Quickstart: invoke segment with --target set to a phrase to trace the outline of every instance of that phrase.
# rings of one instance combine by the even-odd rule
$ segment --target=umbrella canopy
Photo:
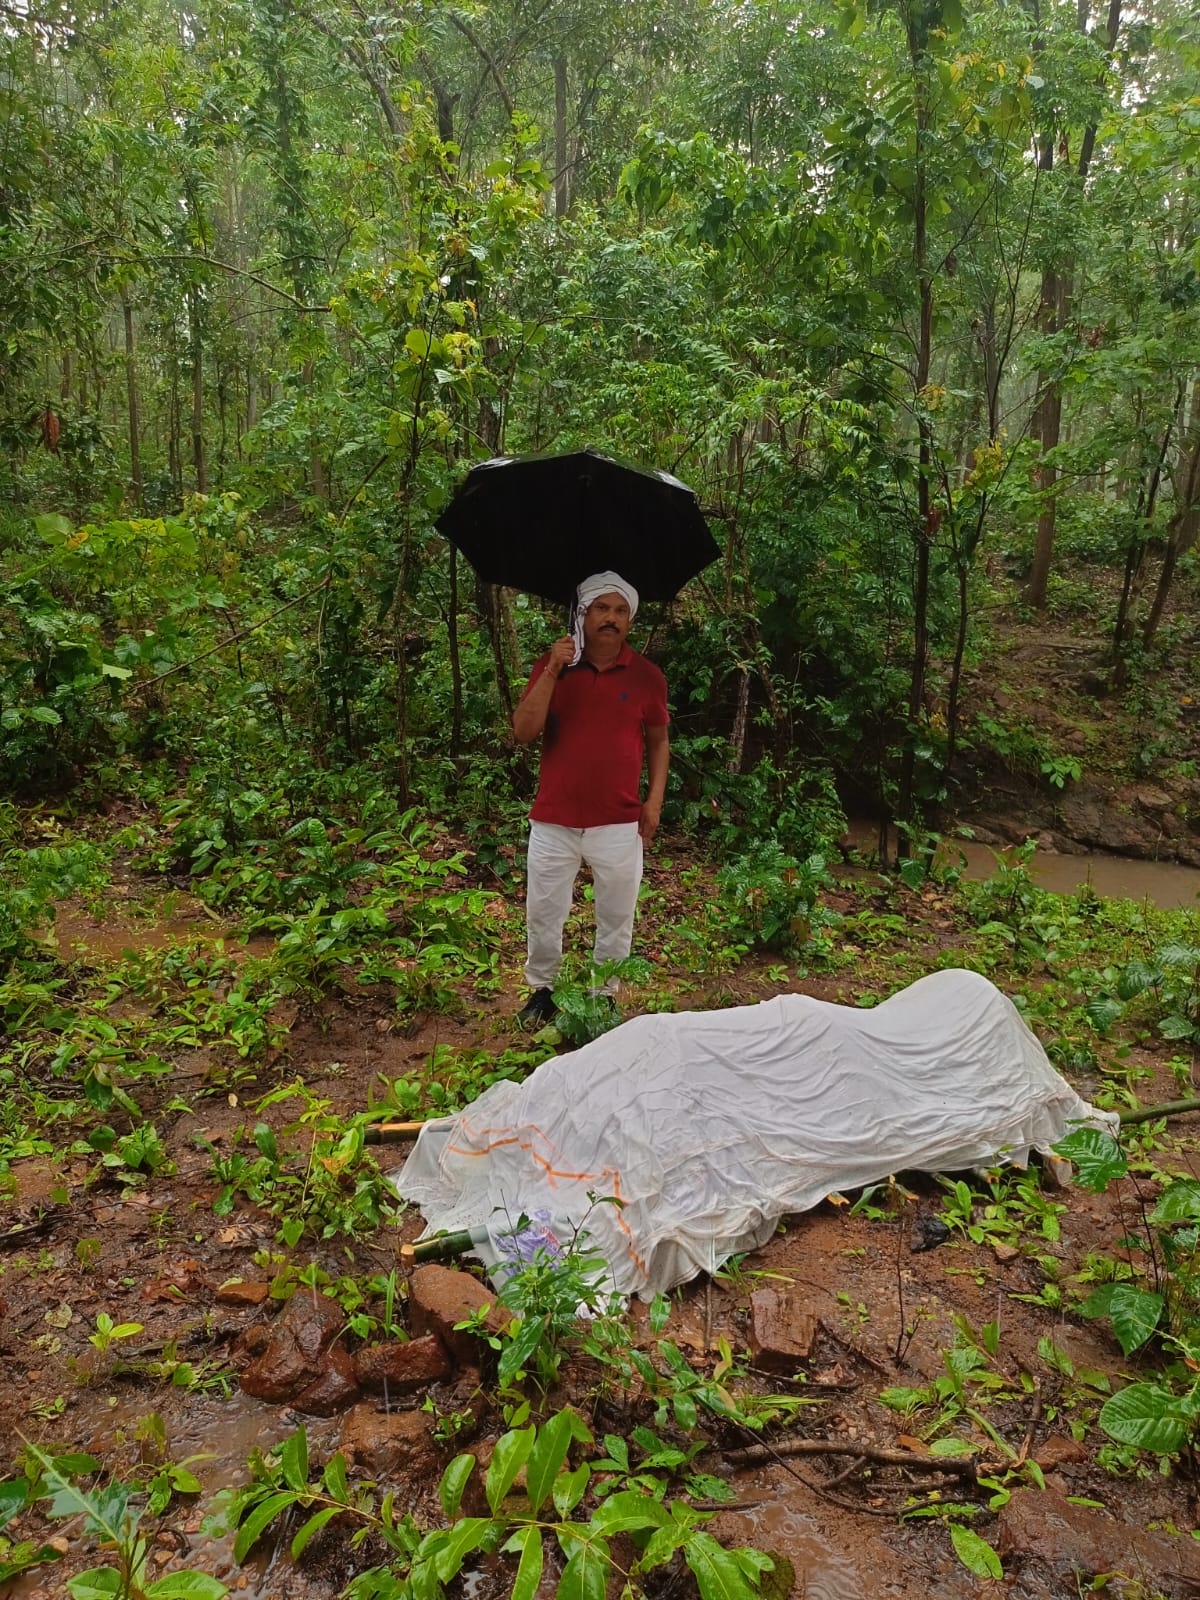
[[[558,455],[496,458],[475,466],[436,523],[440,532],[464,554],[482,579],[570,605],[580,581],[598,571],[614,570],[634,585],[642,599],[671,600],[687,581],[721,554],[689,488],[666,472],[625,464],[591,448]]]

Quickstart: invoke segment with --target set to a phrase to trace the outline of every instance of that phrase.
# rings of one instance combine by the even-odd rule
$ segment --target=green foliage
[[[298,1120],[285,1131],[285,1140],[301,1143],[296,1156],[282,1154],[276,1132],[265,1122],[258,1122],[252,1133],[256,1156],[238,1149],[245,1132],[239,1128],[228,1154],[222,1154],[207,1140],[198,1141],[212,1156],[212,1174],[219,1186],[212,1206],[218,1217],[231,1213],[240,1193],[280,1218],[279,1239],[294,1247],[306,1234],[319,1240],[368,1232],[397,1217],[403,1206],[364,1145],[365,1118],[360,1116],[347,1124],[331,1112],[329,1103],[314,1096],[298,1082],[274,1091],[260,1102],[263,1108],[299,1097],[305,1106]]]
[[[815,854],[802,861],[786,854],[773,840],[760,845],[721,868],[716,879],[727,918],[728,932],[750,947],[799,954],[820,943],[821,930],[832,925],[837,919],[819,906],[820,893],[831,884],[824,857]]]
[[[632,955],[624,960],[601,963],[589,969],[585,977],[575,981],[566,976],[554,985],[553,998],[557,1013],[549,1031],[543,1029],[538,1038],[560,1036],[575,1046],[586,1044],[619,1025],[622,1019],[614,997],[605,991],[609,981],[643,983],[649,979],[652,970],[648,961]]]
[[[44,1505],[46,1516],[82,1523],[82,1536],[111,1552],[117,1564],[94,1567],[68,1578],[64,1587],[73,1600],[222,1600],[230,1591],[215,1578],[190,1568],[154,1577],[151,1562],[152,1538],[142,1525],[147,1511],[156,1516],[166,1509],[174,1493],[196,1493],[201,1485],[184,1465],[170,1464],[153,1473],[149,1485],[97,1480],[101,1464],[84,1454],[51,1455],[36,1444],[27,1443],[24,1450],[25,1475],[0,1486],[0,1504],[10,1516],[24,1505]],[[50,1550],[36,1554],[39,1560],[51,1559],[58,1553]]]
[[[299,1560],[313,1538],[337,1516],[355,1528],[354,1545],[373,1534],[387,1550],[385,1563],[359,1572],[346,1591],[350,1600],[414,1600],[443,1594],[447,1586],[498,1552],[514,1600],[530,1600],[543,1572],[546,1538],[553,1537],[566,1560],[555,1590],[559,1600],[587,1600],[602,1593],[610,1575],[620,1576],[634,1596],[645,1592],[646,1580],[680,1553],[695,1577],[703,1600],[752,1600],[774,1562],[758,1550],[729,1550],[705,1530],[712,1515],[667,1497],[665,1481],[657,1477],[650,1493],[645,1467],[637,1476],[638,1488],[615,1460],[590,1461],[584,1452],[595,1446],[592,1433],[578,1412],[565,1408],[543,1421],[510,1429],[496,1441],[482,1487],[487,1514],[463,1515],[463,1498],[478,1464],[472,1455],[459,1455],[446,1466],[438,1490],[444,1525],[423,1530],[411,1514],[399,1514],[392,1495],[349,1483],[344,1458],[335,1455],[316,1484],[309,1484],[307,1440],[302,1428],[269,1456],[256,1457],[253,1484],[236,1495],[231,1516],[237,1529],[234,1556],[243,1562],[266,1529],[294,1511],[305,1515],[289,1545],[293,1560]],[[618,1568],[613,1542],[619,1533],[631,1542],[635,1556],[629,1568]]]

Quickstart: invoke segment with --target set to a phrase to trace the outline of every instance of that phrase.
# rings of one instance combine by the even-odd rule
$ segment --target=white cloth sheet
[[[988,979],[967,970],[947,970],[925,977],[873,1009],[856,1009],[793,994],[736,1009],[636,1017],[586,1047],[543,1063],[524,1083],[497,1082],[461,1113],[426,1124],[396,1183],[401,1196],[419,1206],[432,1230],[514,1226],[522,1213],[549,1212],[560,1239],[585,1223],[590,1247],[605,1257],[616,1291],[648,1298],[767,1241],[783,1215],[805,1211],[833,1192],[858,1188],[903,1171],[952,1171],[1007,1161],[1024,1166],[1032,1149],[1043,1153],[1080,1123],[1115,1130],[1117,1117],[1086,1104],[1055,1070],[1015,1006]],[[592,1197],[616,1196],[623,1205],[594,1207]]]

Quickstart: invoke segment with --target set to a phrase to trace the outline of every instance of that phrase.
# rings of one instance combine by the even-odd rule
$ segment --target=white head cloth
[[[577,664],[582,657],[584,616],[591,603],[602,595],[615,592],[623,596],[629,605],[631,622],[637,614],[639,599],[637,590],[617,573],[611,570],[595,574],[585,579],[578,585],[571,629],[575,644],[575,651],[571,665]]]

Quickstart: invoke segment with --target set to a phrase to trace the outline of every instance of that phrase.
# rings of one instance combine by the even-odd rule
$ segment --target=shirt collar
[[[609,670],[627,667],[635,658],[635,653],[627,641],[623,642],[618,655]],[[582,656],[580,661],[567,670],[573,671],[584,666],[590,667],[596,673],[600,670]]]

